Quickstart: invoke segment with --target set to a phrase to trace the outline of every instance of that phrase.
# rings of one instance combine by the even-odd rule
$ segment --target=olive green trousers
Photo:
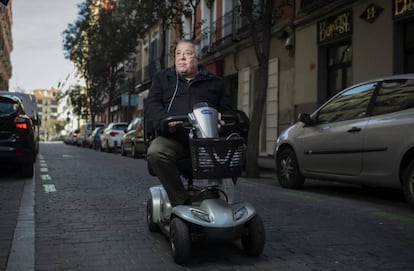
[[[173,206],[179,205],[185,203],[185,201],[189,199],[189,195],[183,184],[180,173],[176,165],[178,160],[189,157],[189,147],[173,139],[161,136],[157,136],[151,143],[147,151],[147,160],[152,171],[158,178],[165,189],[168,195],[170,201]]]

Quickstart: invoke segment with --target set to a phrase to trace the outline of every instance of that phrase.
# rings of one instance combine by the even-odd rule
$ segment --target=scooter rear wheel
[[[259,215],[255,215],[254,217],[245,224],[245,231],[242,235],[241,239],[243,247],[247,255],[255,257],[261,254],[264,248],[265,244],[265,232],[263,223],[261,218]]]
[[[153,221],[153,205],[152,198],[149,198],[147,201],[147,209],[146,207],[147,215],[147,222],[148,228],[150,232],[158,232],[159,230],[159,226],[155,223]]]
[[[170,241],[171,245],[172,253],[174,260],[177,264],[186,264],[190,258],[191,252],[191,238],[189,229],[186,223],[181,219],[176,217],[171,221],[170,228]]]

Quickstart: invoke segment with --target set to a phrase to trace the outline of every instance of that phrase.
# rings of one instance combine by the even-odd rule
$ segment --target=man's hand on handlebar
[[[179,127],[183,127],[184,123],[183,121],[171,121],[169,122],[168,123],[168,131],[169,133],[173,133],[176,132],[177,128]],[[225,126],[226,122],[224,120],[220,120],[219,122],[221,126]]]
[[[183,125],[183,121],[170,121],[172,122],[168,122],[168,129],[169,133],[174,133],[176,131],[177,127],[181,126]]]

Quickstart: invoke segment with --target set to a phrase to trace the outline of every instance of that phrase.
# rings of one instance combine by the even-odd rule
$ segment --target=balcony
[[[200,39],[201,47],[201,52],[203,56],[214,52],[235,42],[237,42],[247,37],[248,23],[241,18],[240,9],[237,7],[231,11],[227,13],[206,27],[202,28],[201,33]]]

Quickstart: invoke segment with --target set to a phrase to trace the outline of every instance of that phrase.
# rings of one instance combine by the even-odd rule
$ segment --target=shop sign
[[[323,43],[343,38],[352,34],[352,11],[348,10],[339,14],[325,19],[318,22],[318,43]]]
[[[394,19],[395,19],[411,15],[414,15],[414,5],[413,0],[393,0],[394,4],[393,5],[393,15]]]
[[[360,18],[371,24],[376,20],[384,9],[381,7],[371,3],[371,4],[368,5],[365,10],[360,16]]]

